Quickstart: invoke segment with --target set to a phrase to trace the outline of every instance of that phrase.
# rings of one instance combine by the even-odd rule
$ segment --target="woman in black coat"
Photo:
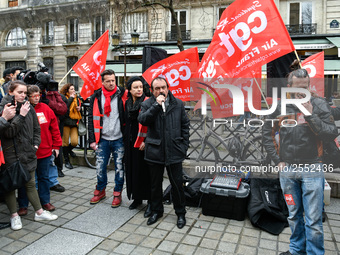
[[[126,185],[128,198],[134,200],[132,204],[129,207],[130,210],[137,208],[138,205],[142,204],[142,200],[149,200],[150,196],[150,179],[147,165],[144,159],[144,151],[145,143],[144,145],[145,133],[138,135],[140,131],[141,125],[138,123],[137,118],[140,110],[141,104],[145,99],[145,95],[143,92],[143,84],[141,78],[136,76],[130,78],[127,83],[128,94],[128,98],[125,104],[125,113],[126,125],[124,134],[125,156]],[[144,215],[146,217],[150,216],[151,212],[149,202]]]
[[[40,125],[35,110],[26,99],[27,93],[27,87],[25,83],[21,81],[11,81],[8,86],[9,94],[2,99],[0,106],[0,112],[1,114],[6,104],[14,102],[16,109],[16,115],[10,120],[10,124],[0,135],[4,156],[5,164],[0,167],[5,169],[10,165],[16,161],[18,157],[23,167],[29,171],[31,175],[31,179],[25,185],[28,198],[34,208],[35,212],[34,221],[49,220],[54,220],[58,218],[58,216],[43,210],[39,200],[39,197],[35,185],[35,170],[37,166],[37,161],[36,152],[40,144]],[[14,230],[18,230],[22,228],[21,219],[17,212],[17,202],[14,190],[5,194],[5,200],[11,214],[11,228]]]

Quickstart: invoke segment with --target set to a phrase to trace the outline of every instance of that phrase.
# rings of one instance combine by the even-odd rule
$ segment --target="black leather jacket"
[[[306,123],[291,127],[280,126],[276,125],[272,128],[272,121],[265,121],[263,128],[263,143],[267,152],[276,165],[280,162],[285,162],[291,164],[307,164],[321,162],[322,150],[322,142],[328,142],[333,140],[337,137],[338,133],[337,129],[334,123],[334,119],[331,114],[328,103],[320,98],[315,98],[311,97],[311,102],[313,106],[313,111],[311,116],[304,116]],[[287,105],[287,114],[293,113],[289,118],[290,119],[295,118],[296,121],[300,110],[293,105]],[[278,119],[281,114],[281,103],[280,101],[277,107],[273,114],[269,115],[267,119]],[[275,136],[275,131],[279,131],[279,144],[276,143]]]
[[[174,97],[170,91],[168,92],[169,101],[169,105],[167,108],[165,113],[163,113],[162,108],[156,101],[154,96],[143,102],[141,106],[141,111],[138,117],[138,121],[143,125],[148,127],[147,135],[145,141],[145,160],[153,163],[169,165],[182,162],[185,159],[187,150],[189,145],[189,124],[190,122],[185,111],[184,106],[182,101]]]
[[[338,106],[334,108],[331,108],[331,112],[334,118],[335,121],[340,120],[340,106]]]

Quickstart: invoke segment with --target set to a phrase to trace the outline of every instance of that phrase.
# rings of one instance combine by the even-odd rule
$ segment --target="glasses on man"
[[[30,96],[30,98],[35,98],[33,99],[40,98],[40,95],[33,95],[35,96]]]

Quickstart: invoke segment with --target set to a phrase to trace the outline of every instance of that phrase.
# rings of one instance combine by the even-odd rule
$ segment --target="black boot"
[[[65,167],[69,169],[73,169],[73,167],[69,160],[69,147],[67,146],[65,147],[63,147],[63,153],[64,157]]]
[[[144,214],[144,218],[146,218],[150,217],[152,213],[150,201],[149,202],[148,200],[147,207]]]
[[[64,177],[65,175],[62,171],[62,169],[58,168],[58,177]]]
[[[69,155],[73,158],[75,158],[77,155],[71,150],[74,148],[70,143],[68,147],[69,151]]]

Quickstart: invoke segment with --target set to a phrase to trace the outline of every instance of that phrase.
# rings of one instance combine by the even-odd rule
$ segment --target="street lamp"
[[[131,33],[131,46],[129,45],[127,45],[126,41],[124,44],[120,45],[120,37],[116,30],[115,33],[111,35],[112,41],[111,43],[115,50],[119,50],[120,53],[124,55],[124,85],[126,81],[126,55],[130,53],[133,50],[131,49],[136,49],[136,47],[138,43],[140,34],[137,33],[135,29],[133,33]]]

